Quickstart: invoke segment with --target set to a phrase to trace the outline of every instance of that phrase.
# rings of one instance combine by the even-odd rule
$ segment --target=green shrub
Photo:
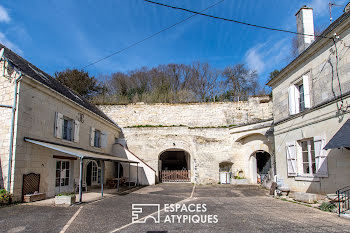
[[[55,196],[73,196],[77,195],[73,192],[71,193],[63,192],[65,193],[60,193]]]
[[[0,204],[7,204],[11,202],[11,194],[4,189],[0,189]]]
[[[319,208],[324,211],[328,212],[332,212],[338,207],[334,204],[329,202],[323,202]]]

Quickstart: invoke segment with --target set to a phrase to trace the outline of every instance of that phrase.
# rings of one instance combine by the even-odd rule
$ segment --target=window
[[[100,149],[101,145],[101,131],[97,130],[95,130],[94,139],[94,145],[95,147],[99,147]]]
[[[288,90],[289,111],[291,115],[296,114],[302,112],[306,109],[311,107],[310,96],[309,91],[309,76],[307,75],[303,75],[301,81],[297,83],[291,85]]]
[[[323,137],[316,136],[312,138],[303,139],[296,142],[291,142],[287,143],[286,148],[287,170],[288,176],[309,177],[328,177],[327,158],[327,151],[323,149],[325,145],[325,138]]]
[[[63,131],[63,136],[62,138],[69,141],[73,141],[73,140],[74,121],[73,120],[66,117],[64,117],[63,122],[63,128],[62,133]]]
[[[107,145],[108,136],[108,132],[103,131],[95,129],[96,128],[92,127],[90,129],[90,146],[96,147],[99,148],[105,148]]]
[[[298,86],[299,96],[299,106],[300,112],[304,111],[305,109],[305,103],[304,90],[304,86],[305,85],[301,84]]]
[[[313,139],[308,140],[300,141],[301,152],[302,158],[302,169],[303,167],[302,173],[304,174],[311,175],[316,174],[316,167],[315,156],[314,143]]]
[[[62,139],[70,141],[79,142],[79,140],[80,122],[72,119],[60,113],[56,112],[55,115],[55,128],[54,133],[56,138]]]
[[[56,187],[63,186],[69,186],[70,170],[70,162],[68,161],[56,161],[56,181],[55,185]]]
[[[98,173],[98,168],[95,162],[92,162],[92,181],[95,182],[97,181]]]

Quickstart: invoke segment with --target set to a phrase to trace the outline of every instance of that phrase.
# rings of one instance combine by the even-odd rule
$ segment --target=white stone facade
[[[14,150],[12,160],[12,177],[10,187],[7,187],[7,179],[10,130],[12,109],[0,107],[1,118],[0,121],[0,136],[1,180],[1,186],[12,192],[14,200],[21,200],[23,175],[31,173],[40,174],[40,186],[38,191],[45,193],[47,197],[51,197],[60,192],[70,192],[74,191],[74,186],[79,175],[79,160],[69,159],[69,155],[50,149],[24,141],[25,137],[43,140],[64,145],[76,147],[91,151],[113,154],[113,148],[118,138],[123,137],[119,127],[94,113],[88,110],[31,78],[25,75],[23,75],[19,83],[18,92],[18,99],[16,111],[14,141]],[[82,113],[85,119],[80,123],[79,138],[78,142],[69,141],[55,137],[55,117],[57,112],[74,120],[79,120]],[[56,173],[56,161],[69,161],[70,166],[69,185],[59,190],[55,187]],[[14,83],[2,75],[2,70],[0,70],[0,87],[1,91],[0,100],[0,105],[12,105],[14,93]],[[108,134],[105,147],[99,148],[90,145],[90,128],[92,127]],[[104,182],[109,178],[116,178],[116,164],[113,162],[105,162],[105,171]],[[86,179],[86,167],[90,160],[84,160],[84,182]],[[0,68],[4,67],[1,61]]]
[[[350,184],[350,151],[346,149],[333,149],[321,152],[326,156],[322,163],[316,164],[316,172],[312,175],[304,173],[300,147],[300,143],[304,140],[315,140],[320,137],[325,142],[321,145],[326,144],[349,118],[350,88],[350,55],[349,51],[350,37],[350,17],[346,17],[325,36],[331,37],[336,33],[340,38],[336,41],[337,49],[331,39],[322,39],[313,45],[290,64],[273,80],[268,84],[272,87],[273,101],[276,167],[279,182],[289,186],[292,191],[307,192],[324,194],[329,193],[335,193],[339,189]],[[309,82],[308,89],[310,107],[299,113],[291,114],[291,95],[288,91],[291,86],[302,83],[305,76]],[[296,150],[295,174],[289,172],[287,162],[287,145],[292,145]],[[340,87],[343,95],[343,107],[341,108]],[[326,168],[326,173],[322,172],[320,167]],[[338,69],[340,83],[338,83],[337,70]],[[338,54],[338,65],[335,59]]]

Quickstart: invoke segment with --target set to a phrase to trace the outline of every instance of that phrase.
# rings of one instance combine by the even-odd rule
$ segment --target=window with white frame
[[[93,127],[91,127],[90,130],[90,145],[97,148],[105,148],[107,146],[108,134],[107,132],[96,129]]]
[[[55,137],[69,141],[79,142],[80,122],[76,120],[74,120],[60,113],[56,112],[55,115],[55,129],[54,131]]]
[[[301,150],[302,164],[302,174],[311,175],[316,174],[316,167],[315,156],[314,143],[313,139],[307,139],[309,140],[305,140],[299,141],[299,145]]]
[[[288,95],[289,111],[290,115],[296,114],[301,112],[305,110],[306,109],[311,107],[310,96],[309,75],[303,75],[301,81],[294,83],[289,87],[288,91]]]
[[[298,100],[300,112],[304,111],[305,109],[305,103],[304,88],[304,84],[302,83],[297,86],[298,88],[299,94],[299,98]]]
[[[317,137],[305,139],[287,143],[286,148],[287,170],[288,176],[292,176],[321,177],[328,177],[327,158],[327,151],[323,149],[325,145],[325,141],[324,137],[315,136]]]
[[[56,187],[69,186],[70,172],[70,162],[68,161],[56,161],[56,180],[55,185]]]
[[[92,181],[95,182],[97,181],[98,173],[98,168],[96,163],[94,162],[92,162]]]

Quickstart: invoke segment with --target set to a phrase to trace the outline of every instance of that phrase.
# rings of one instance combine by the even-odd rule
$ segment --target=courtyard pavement
[[[126,195],[113,195],[99,201],[71,207],[60,207],[29,205],[22,205],[0,208],[0,232],[59,232],[63,230],[67,232],[159,232],[295,232],[350,232],[350,220],[340,218],[333,214],[324,212],[317,209],[268,197],[265,190],[261,189],[257,186],[207,185],[197,185],[194,189],[192,184],[161,184],[142,188]],[[170,209],[160,211],[160,223],[154,223],[154,219],[148,218],[146,223],[131,223],[132,204],[159,204],[161,209],[167,204],[176,203],[188,208],[190,204],[206,205],[202,212],[165,212]],[[189,223],[188,219],[199,220],[193,215],[200,215],[205,220],[209,219],[209,215],[216,216],[218,222]],[[157,208],[152,207],[144,207],[141,218],[155,212]],[[181,222],[187,216],[187,221]],[[176,215],[173,220],[171,215]],[[152,217],[158,217],[155,213]]]

